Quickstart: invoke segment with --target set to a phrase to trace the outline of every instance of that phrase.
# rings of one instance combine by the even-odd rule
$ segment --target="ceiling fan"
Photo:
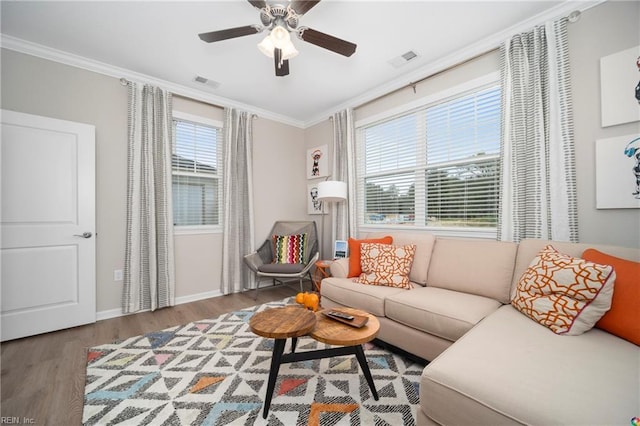
[[[285,76],[289,74],[289,59],[295,57],[298,53],[290,38],[290,33],[294,32],[299,39],[342,55],[349,57],[355,52],[357,45],[352,43],[307,27],[298,27],[299,20],[303,15],[321,1],[319,0],[293,0],[286,5],[276,4],[271,5],[263,0],[248,0],[250,4],[260,10],[260,18],[263,25],[250,25],[199,34],[199,38],[208,43],[255,34],[268,30],[269,34],[258,45],[259,50],[268,56],[274,58],[276,76]]]

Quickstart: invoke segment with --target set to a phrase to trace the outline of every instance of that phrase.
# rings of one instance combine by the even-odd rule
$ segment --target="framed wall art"
[[[329,176],[328,163],[328,145],[323,145],[307,150],[307,179],[312,179]]]
[[[601,126],[606,127],[631,122],[640,121],[640,45],[605,57],[600,58],[601,88]]]
[[[308,214],[310,215],[325,214],[323,207],[323,203],[317,199],[318,191],[318,182],[316,182],[307,184],[307,196]]]
[[[596,208],[601,209],[628,208],[640,208],[640,134],[596,140],[595,154],[596,166]]]

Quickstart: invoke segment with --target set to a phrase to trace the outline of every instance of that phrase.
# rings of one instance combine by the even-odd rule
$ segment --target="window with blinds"
[[[358,129],[359,187],[359,220],[361,225],[406,225],[422,227],[461,228],[496,228],[499,191],[499,163],[501,120],[501,91],[499,86],[491,86],[457,97],[430,104],[404,114],[369,124]]]
[[[195,227],[220,225],[221,196],[222,186],[220,128],[183,120],[174,119],[174,139],[172,165],[173,172],[172,180],[174,226],[183,227]]]

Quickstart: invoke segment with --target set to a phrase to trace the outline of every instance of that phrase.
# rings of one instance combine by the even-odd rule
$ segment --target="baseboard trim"
[[[205,292],[201,293],[177,297],[175,301],[175,305],[178,305],[193,302],[210,298],[218,297],[223,295],[218,289],[213,291]],[[121,307],[116,309],[112,309],[103,311],[96,312],[96,321],[98,321],[120,317],[143,312],[148,312],[149,310],[138,311],[134,313],[128,314],[123,313]]]

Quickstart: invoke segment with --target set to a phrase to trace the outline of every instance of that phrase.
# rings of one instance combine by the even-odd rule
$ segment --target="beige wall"
[[[308,149],[328,144],[329,150],[327,154],[329,159],[328,164],[329,170],[333,170],[333,125],[328,116],[327,119],[311,127],[305,129],[304,138],[306,146],[304,153],[304,160],[305,168],[303,176],[306,176],[306,157]],[[320,242],[321,253],[326,257],[333,253],[330,229],[330,217],[328,214],[324,216],[324,225],[322,219],[323,215],[308,215],[308,220],[312,220],[316,221]],[[321,178],[319,179],[310,179],[306,182],[316,184],[327,178]]]
[[[581,20],[568,26],[572,83],[576,153],[579,236],[582,242],[610,244],[631,247],[640,247],[640,209],[619,209],[597,210],[595,200],[595,139],[605,138],[640,133],[640,122],[602,128],[600,124],[600,84],[599,61],[602,57],[640,44],[640,2],[606,2],[582,13]],[[363,106],[355,108],[356,121],[370,117],[499,69],[499,51],[493,51],[477,59],[418,84],[414,93],[412,88],[406,88]],[[325,123],[306,129],[305,136],[308,146],[312,145],[311,140],[326,137]]]
[[[570,49],[577,174],[579,222],[579,233],[581,241],[586,242],[611,244],[632,247],[640,247],[640,209],[596,209],[595,177],[595,140],[632,134],[640,135],[640,122],[631,123],[602,128],[600,117],[600,81],[599,62],[601,57],[640,45],[640,2],[607,2],[584,12],[578,22],[569,25],[569,45]],[[629,87],[629,94],[632,95],[633,87]],[[628,171],[631,179],[631,166]],[[636,67],[632,62],[629,66]]]
[[[110,316],[121,307],[122,282],[113,281],[113,270],[123,268],[126,224],[127,127],[127,90],[118,79],[8,50],[2,48],[1,67],[1,108],[89,124],[96,126],[96,253],[97,311]],[[277,219],[304,219],[306,215],[304,171],[304,133],[302,129],[259,118],[254,121],[254,143],[256,240],[260,242],[266,237],[273,222]],[[218,292],[220,285],[222,239],[220,233],[194,235],[180,234],[175,236],[176,278],[176,296],[184,300]],[[180,97],[174,97],[174,110],[222,121],[224,109]]]

